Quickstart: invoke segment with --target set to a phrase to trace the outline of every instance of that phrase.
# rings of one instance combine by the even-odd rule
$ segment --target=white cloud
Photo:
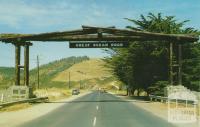
[[[39,27],[44,26],[50,26],[50,25],[63,23],[70,19],[71,16],[72,18],[74,14],[78,13],[79,10],[78,5],[71,5],[67,3],[56,3],[53,5],[48,5],[32,4],[28,4],[24,2],[20,1],[12,1],[11,3],[4,1],[0,1],[0,23],[3,24],[16,28],[21,27],[24,23],[27,24],[31,26],[35,26]]]
[[[34,1],[24,0],[0,0],[0,25],[1,25],[15,29],[19,29],[19,32],[22,28],[24,29],[28,29],[28,32],[34,29],[44,29],[49,30],[49,28],[54,28],[63,29],[67,29],[76,27],[80,27],[82,24],[91,25],[109,26],[112,25],[120,26],[124,26],[128,23],[122,19],[126,17],[137,19],[140,14],[145,14],[151,11],[156,12],[165,12],[169,14],[175,14],[178,8],[181,12],[181,8],[184,7],[186,8],[188,6],[185,4],[181,4],[181,7],[175,8],[169,4],[165,6],[158,8],[154,4],[146,5],[146,8],[140,9],[145,5],[136,3],[137,4],[131,5],[132,4],[130,1],[130,6],[126,4],[114,6],[105,4],[100,4],[96,1],[90,1],[91,4],[85,2],[89,1],[83,1],[67,0],[61,0],[57,1],[57,0],[45,3],[45,2]],[[157,5],[162,5],[162,2],[158,2]],[[185,13],[181,14],[178,15],[185,15]],[[186,16],[181,16],[184,17]]]
[[[35,29],[48,28],[57,26],[60,29],[61,26],[66,26],[70,28],[75,27],[73,26],[79,27],[83,24],[92,25],[116,25],[113,23],[117,23],[123,21],[123,16],[121,15],[117,12],[110,12],[109,8],[103,7],[104,6],[99,6],[94,2],[93,4],[89,5],[75,3],[71,2],[61,1],[56,1],[52,4],[45,4],[47,5],[36,3],[38,2],[32,3],[28,3],[18,0],[14,0],[8,1],[4,0],[0,0],[0,25],[3,24],[15,29],[19,29],[25,27],[29,27],[29,29],[33,28]],[[120,14],[126,15],[127,13],[120,12],[122,13]],[[113,19],[113,17],[115,17],[119,19],[117,20]]]

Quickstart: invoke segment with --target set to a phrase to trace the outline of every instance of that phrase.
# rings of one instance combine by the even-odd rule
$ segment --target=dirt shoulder
[[[34,105],[33,106],[20,110],[15,111],[3,112],[0,113],[0,127],[15,127],[25,122],[30,121],[36,118],[44,115],[56,109],[65,104],[66,103],[44,103],[40,104]],[[60,102],[66,101],[70,101],[72,100],[80,97],[90,93],[91,92],[86,92],[78,95],[69,97],[70,98],[60,100],[56,100],[56,102],[62,101]]]
[[[157,116],[167,121],[168,121],[168,107],[167,103],[155,102],[145,101],[141,99],[136,99],[132,97],[123,96],[118,94],[112,93],[110,94],[114,94],[119,97],[123,99],[128,100],[133,104],[136,106],[145,110],[152,114]],[[198,121],[196,123],[182,124],[174,124],[175,126],[180,127],[189,127],[187,126],[194,127],[199,127],[200,123],[200,117],[198,117]]]

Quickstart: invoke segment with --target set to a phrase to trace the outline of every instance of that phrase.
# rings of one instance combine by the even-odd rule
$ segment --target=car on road
[[[100,92],[102,93],[106,93],[106,88],[104,87],[102,88],[100,88]]]
[[[80,94],[80,93],[79,89],[73,89],[72,91],[72,95],[76,95]]]

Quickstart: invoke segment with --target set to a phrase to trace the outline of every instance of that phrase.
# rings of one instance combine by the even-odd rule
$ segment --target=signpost
[[[128,42],[120,41],[90,41],[84,42],[86,41],[81,42],[77,42],[73,41],[74,42],[69,42],[69,48],[121,48],[128,47],[129,45],[129,43]]]

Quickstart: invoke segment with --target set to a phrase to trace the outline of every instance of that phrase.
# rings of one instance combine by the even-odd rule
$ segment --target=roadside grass
[[[123,97],[121,98],[135,100],[137,101],[133,102],[137,105],[142,106],[145,108],[152,107],[153,112],[155,109],[155,112],[160,112],[168,110],[168,103],[166,102],[152,101],[154,102],[148,101],[148,103],[144,103],[143,101],[147,100],[147,98],[146,100],[147,96],[126,96],[126,90],[122,90],[120,91],[111,89],[109,90],[108,91],[113,93],[117,95]],[[200,102],[199,102],[196,108],[196,113],[199,118],[200,118]],[[170,104],[170,108],[175,108],[176,106],[175,102],[171,102]],[[179,103],[178,106],[179,108],[183,108],[186,107],[185,104],[183,104]],[[194,106],[195,105],[188,104],[187,107],[189,108],[193,108]]]
[[[122,90],[112,89],[108,89],[108,91],[117,95],[122,96],[126,96],[127,92],[126,94],[126,90]]]
[[[70,97],[71,95],[71,90],[69,89],[53,88],[49,88],[45,89],[40,89],[33,92],[35,93],[39,96],[37,97],[42,97],[47,96],[49,99],[49,101],[54,101]],[[24,109],[29,108],[35,105],[40,104],[41,103],[23,103],[21,104],[16,104],[14,105],[1,108],[0,107],[0,112],[7,112],[16,111]]]
[[[39,96],[37,97],[47,96],[49,98],[48,101],[59,101],[59,100],[68,98],[72,96],[72,89],[68,89],[56,88],[49,88],[45,89],[40,89],[33,92],[35,93]],[[25,103],[21,104],[16,104],[11,106],[3,107],[5,108],[0,108],[0,112],[7,112],[16,111],[24,109],[29,108],[35,105],[39,104],[41,103]],[[86,89],[81,89],[80,92],[83,93],[88,92],[88,90]]]
[[[10,106],[4,107],[5,108],[0,108],[0,112],[8,112],[15,111],[28,108],[32,106],[34,104],[28,103],[24,103],[22,104],[18,104]]]
[[[58,88],[52,87],[54,88],[39,89],[34,91],[34,94],[38,97],[48,97],[49,99],[49,101],[53,101],[69,97],[71,96],[71,89]]]

